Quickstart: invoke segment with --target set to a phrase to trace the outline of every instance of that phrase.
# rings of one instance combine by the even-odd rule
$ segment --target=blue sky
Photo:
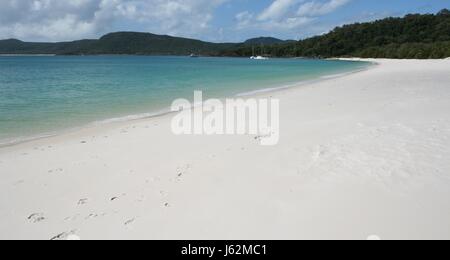
[[[339,25],[356,22],[370,21],[391,16],[402,16],[408,13],[434,13],[444,8],[450,8],[450,0],[64,0],[0,0],[0,38],[16,38],[29,41],[61,41],[85,38],[96,38],[111,31],[139,31],[195,38],[218,42],[236,42],[259,36],[272,36],[284,39],[298,39],[324,33]]]
[[[304,25],[300,25],[294,28],[283,30],[278,29],[270,30],[261,29],[261,26],[249,29],[236,31],[236,22],[235,15],[246,11],[258,15],[274,2],[273,0],[242,0],[240,1],[233,1],[224,4],[222,8],[216,10],[213,25],[218,28],[226,28],[231,34],[235,31],[235,35],[230,37],[233,40],[240,40],[261,35],[273,36],[285,39],[299,39],[326,32],[335,27],[344,24],[358,22],[370,21],[391,16],[402,16],[409,13],[435,13],[444,8],[450,8],[450,0],[361,0],[343,1],[347,3],[325,14],[316,16],[314,20]],[[304,1],[303,4],[309,2],[326,3],[331,1]],[[303,2],[300,2],[292,8],[295,10]]]

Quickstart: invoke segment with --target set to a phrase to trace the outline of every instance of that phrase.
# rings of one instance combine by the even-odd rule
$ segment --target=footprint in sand
[[[264,136],[255,136],[254,139],[255,140],[258,142],[260,142],[263,137]]]
[[[127,226],[131,224],[135,221],[135,218],[131,218],[133,219],[128,220],[123,224],[126,226]]]
[[[34,213],[30,215],[27,219],[32,223],[37,223],[41,222],[45,220],[44,214],[42,213]]]
[[[62,168],[57,168],[59,169],[54,169],[48,170],[48,173],[60,173],[64,171]]]
[[[184,176],[186,175],[190,168],[190,165],[184,165],[186,166],[181,166],[176,169],[177,174],[174,181],[177,182],[181,182],[183,177]]]
[[[73,231],[65,232],[61,233],[57,235],[50,239],[51,240],[80,240],[80,238],[75,234],[76,232],[76,230],[71,230]]]
[[[89,199],[81,199],[79,200],[77,205],[79,206],[87,204],[88,200]]]
[[[97,218],[99,215],[94,213],[89,214],[86,218],[85,216],[85,220]]]
[[[187,174],[187,172],[191,169],[191,165],[189,164],[188,164],[181,166],[177,167],[176,171],[177,173],[177,177],[179,178],[186,174]]]
[[[128,195],[125,193],[124,193],[119,196],[115,196],[110,198],[110,201],[115,201],[119,199],[120,197],[124,197]]]

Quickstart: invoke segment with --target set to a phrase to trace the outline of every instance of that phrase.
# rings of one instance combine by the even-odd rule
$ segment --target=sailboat
[[[252,56],[251,59],[258,60],[268,60],[269,58],[268,57],[258,56]]]
[[[270,59],[267,57],[262,56],[264,55],[259,56],[255,56],[255,48],[256,47],[252,46],[252,57],[251,55],[250,59],[257,60],[266,60]],[[262,43],[261,47],[262,45],[261,49],[263,50],[261,51],[263,55],[264,51],[264,47]]]

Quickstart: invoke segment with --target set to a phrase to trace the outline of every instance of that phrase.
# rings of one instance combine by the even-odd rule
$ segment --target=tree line
[[[411,14],[401,18],[388,18],[366,23],[359,23],[338,27],[327,34],[289,43],[260,46],[240,46],[236,48],[228,49],[220,52],[220,56],[251,56],[255,49],[257,53],[264,52],[267,56],[278,57],[300,57],[319,58],[342,57],[385,58],[412,59],[445,58],[450,56],[450,11],[445,9],[435,14]]]

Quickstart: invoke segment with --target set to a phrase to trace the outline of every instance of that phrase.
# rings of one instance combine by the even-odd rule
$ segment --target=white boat
[[[264,56],[264,46],[265,45],[261,44],[261,55],[256,56],[255,52],[255,48],[256,47],[252,46],[252,54],[253,54],[250,58],[250,59],[257,60],[267,60],[270,58],[262,56],[263,54]]]
[[[254,56],[250,57],[250,59],[259,60],[268,60],[269,58],[268,57],[258,56]]]

